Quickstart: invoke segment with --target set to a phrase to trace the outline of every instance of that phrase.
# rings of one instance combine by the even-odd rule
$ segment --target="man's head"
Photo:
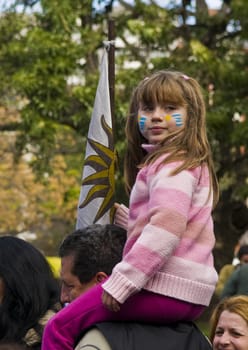
[[[247,244],[242,246],[241,246],[238,253],[238,257],[240,261],[241,264],[246,263],[248,263],[248,246]]]
[[[94,224],[83,229],[79,229],[68,235],[63,241],[59,249],[59,255],[61,258],[61,280],[62,284],[61,289],[61,303],[69,303],[83,293],[95,285],[102,282],[107,276],[111,274],[113,267],[121,260],[123,248],[126,240],[126,230],[116,225],[104,225]]]

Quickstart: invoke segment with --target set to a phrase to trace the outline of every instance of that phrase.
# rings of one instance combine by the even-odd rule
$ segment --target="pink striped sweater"
[[[174,176],[170,176],[170,172],[180,164],[178,162],[157,166],[161,161],[161,157],[155,162],[141,169],[138,174],[130,198],[130,205],[128,225],[128,238],[124,249],[123,260],[114,269],[109,279],[103,284],[103,288],[122,304],[128,297],[143,289],[196,304],[209,305],[212,296],[214,291],[218,276],[214,266],[212,251],[215,243],[213,228],[213,222],[211,214],[212,208],[212,196],[209,196],[209,173],[207,167],[203,166],[189,170],[185,170]]]

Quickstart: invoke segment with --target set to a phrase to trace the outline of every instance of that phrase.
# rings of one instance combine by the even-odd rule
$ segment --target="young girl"
[[[123,255],[123,259],[114,269],[110,277],[101,285],[94,287],[57,314],[47,325],[43,342],[43,350],[72,349],[81,331],[97,322],[119,320],[166,323],[182,320],[193,320],[199,316],[210,301],[217,281],[217,274],[214,268],[212,252],[215,242],[211,213],[218,196],[218,187],[213,167],[210,149],[206,133],[205,106],[200,87],[195,80],[179,72],[167,71],[160,71],[145,79],[139,84],[133,95],[126,127],[128,146],[125,168],[127,189],[131,191],[128,224],[128,236]]]

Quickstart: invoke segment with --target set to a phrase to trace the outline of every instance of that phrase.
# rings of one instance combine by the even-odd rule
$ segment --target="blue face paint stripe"
[[[183,124],[183,123],[182,119],[181,114],[175,113],[176,114],[172,114],[172,116],[175,120],[176,124],[176,126],[182,126]]]
[[[147,118],[145,116],[141,115],[139,119],[139,124],[141,132],[142,131],[145,129],[145,123]]]

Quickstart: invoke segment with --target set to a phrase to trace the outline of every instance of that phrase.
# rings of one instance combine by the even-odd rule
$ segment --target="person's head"
[[[244,263],[248,263],[248,245],[245,245],[241,246],[238,252],[237,256],[241,264]]]
[[[129,115],[126,122],[127,150],[125,162],[125,171],[126,185],[128,192],[132,187],[136,177],[139,165],[143,163],[146,152],[142,148],[142,144],[147,143],[156,145],[156,149],[147,157],[146,161],[152,161],[158,158],[161,154],[169,153],[168,161],[177,160],[181,160],[184,162],[179,171],[185,168],[193,168],[204,163],[208,164],[211,174],[211,178],[214,189],[213,193],[218,197],[218,187],[213,168],[211,153],[206,130],[206,115],[204,98],[200,86],[196,80],[180,72],[175,71],[163,70],[155,73],[141,81],[134,91],[131,101]]]
[[[213,350],[225,349],[236,350],[248,350],[248,296],[239,295],[241,296],[235,296],[224,299],[216,306],[211,317],[210,339],[213,345]]]
[[[59,286],[58,282],[54,277],[49,265],[42,253],[31,244],[21,239],[11,236],[2,236],[0,239],[0,341],[18,341],[24,338],[28,330],[34,327],[50,308],[53,308],[54,304],[59,301]]]
[[[110,275],[114,266],[121,260],[123,248],[126,240],[126,230],[116,225],[108,224],[107,225],[93,224],[83,229],[79,229],[68,235],[61,244],[59,250],[59,255],[61,258],[61,303],[69,303],[83,293],[96,284],[100,283]]]

